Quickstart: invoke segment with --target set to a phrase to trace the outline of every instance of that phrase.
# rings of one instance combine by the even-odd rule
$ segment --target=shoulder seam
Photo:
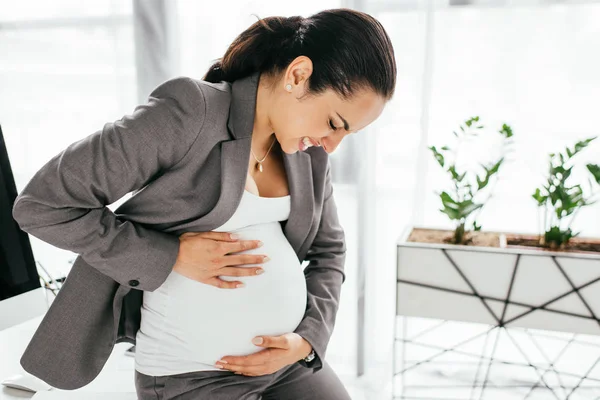
[[[188,154],[199,137],[202,130],[205,124],[207,117],[207,109],[206,98],[202,89],[201,86],[196,83],[194,79],[187,77],[198,89],[200,92],[202,100],[204,107],[203,118],[202,123],[195,137],[192,141],[188,149],[185,153],[171,168],[173,168],[179,164]]]

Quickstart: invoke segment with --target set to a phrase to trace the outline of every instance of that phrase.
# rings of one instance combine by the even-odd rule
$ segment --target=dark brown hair
[[[370,88],[386,99],[390,99],[394,92],[396,80],[396,66],[392,44],[381,23],[368,14],[353,10],[341,8],[322,11],[307,18],[299,16],[287,17],[269,17],[260,19],[237,37],[229,47],[223,57],[209,68],[203,79],[210,82],[226,81],[231,82],[257,72],[275,75],[284,70],[297,57],[303,55],[311,59],[313,66],[313,71],[309,79],[309,94],[319,94],[330,87],[344,98],[350,97],[357,89]]]

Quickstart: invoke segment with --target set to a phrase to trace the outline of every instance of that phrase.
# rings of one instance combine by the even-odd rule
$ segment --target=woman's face
[[[330,89],[319,95],[302,97],[305,93],[306,81],[299,85],[293,83],[291,92],[285,89],[286,82],[281,83],[275,88],[274,101],[269,112],[269,118],[270,124],[282,149],[285,153],[292,154],[303,149],[301,142],[304,137],[308,137],[314,144],[319,145],[328,153],[332,153],[346,136],[361,130],[379,117],[387,100],[370,90],[357,91],[349,100],[344,100],[336,93]]]

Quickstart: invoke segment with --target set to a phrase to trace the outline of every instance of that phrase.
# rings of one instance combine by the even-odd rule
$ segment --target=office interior
[[[600,164],[600,137],[600,114],[600,0],[306,0],[299,2],[268,0],[203,2],[190,0],[0,1],[0,166],[1,274],[20,284],[0,302],[0,400],[32,398],[41,392],[61,392],[31,377],[21,390],[9,381],[28,376],[19,363],[20,355],[67,278],[77,254],[52,245],[20,230],[11,213],[15,197],[48,160],[75,142],[133,111],[159,83],[181,75],[200,79],[209,66],[222,55],[234,37],[262,16],[307,16],[326,9],[344,7],[369,13],[383,24],[393,44],[398,71],[396,93],[379,118],[357,135],[349,135],[329,157],[337,211],[346,236],[345,280],[326,358],[355,400],[422,399],[600,399],[600,299],[595,285],[600,276],[600,201],[600,173],[592,166]],[[501,244],[488,251],[485,244],[410,244],[414,227],[455,232],[458,219],[451,217],[452,206],[443,197],[461,183],[448,172],[450,149],[476,124],[482,131],[468,140],[456,162],[457,171],[475,171],[472,189],[488,174],[487,193],[466,230],[474,232],[529,235],[534,241],[545,233],[547,217],[535,191],[548,183],[549,159],[583,144],[564,166],[572,169],[568,189],[578,205],[562,212],[573,241],[587,239],[593,244],[581,251]],[[131,343],[118,343],[98,378],[76,391],[85,398],[135,399]],[[113,210],[136,194],[132,192],[106,207]],[[491,174],[489,168],[502,158],[501,166]],[[442,163],[435,153],[448,155]]]

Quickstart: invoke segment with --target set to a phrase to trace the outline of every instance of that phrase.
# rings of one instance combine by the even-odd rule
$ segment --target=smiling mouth
[[[322,147],[321,143],[315,141],[308,137],[302,137],[299,142],[299,146],[298,146],[301,151],[304,151],[310,147]]]

